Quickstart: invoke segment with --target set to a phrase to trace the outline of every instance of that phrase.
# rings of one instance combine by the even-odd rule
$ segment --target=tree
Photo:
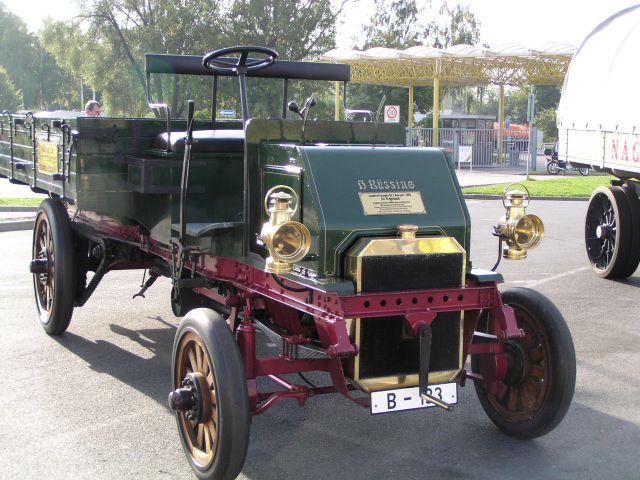
[[[21,89],[26,109],[34,107],[40,104],[38,78],[34,73],[38,68],[39,60],[37,52],[37,39],[28,32],[26,25],[19,17],[6,10],[4,4],[0,3],[0,65],[4,67],[13,84]]]
[[[439,45],[443,48],[447,48],[451,46],[460,44],[475,45],[479,43],[480,35],[480,23],[475,16],[470,10],[468,6],[455,5],[454,7],[450,7],[445,1],[440,8],[439,12],[442,20],[433,20],[427,27],[424,35],[428,38],[433,38],[434,45]]]
[[[558,130],[556,122],[556,108],[548,108],[537,113],[535,117],[534,126],[543,132],[545,142],[549,143],[557,141],[558,137]]]
[[[200,54],[229,45],[256,44],[275,48],[283,58],[297,59],[315,57],[334,46],[335,19],[344,4],[333,7],[330,0],[232,0],[228,2],[213,2],[206,0],[87,0],[83,5],[76,24],[54,23],[48,24],[42,34],[50,51],[77,76],[100,92],[110,114],[145,114],[149,112],[145,99],[146,78],[143,63],[144,53]],[[199,77],[153,75],[153,99],[169,103],[174,116],[183,113],[187,98],[196,100],[196,108],[202,115],[202,105],[208,105],[211,89],[211,79]],[[237,108],[237,82],[220,81],[220,98],[231,107]],[[262,97],[270,104],[276,96],[262,90]]]
[[[363,48],[381,47],[405,49],[419,44],[422,37],[419,15],[421,11],[417,5],[416,0],[394,0],[389,3],[387,0],[375,0],[375,13],[365,30],[366,36]]]
[[[282,58],[292,60],[315,59],[335,46],[335,26],[337,18],[346,4],[346,0],[335,2],[328,0],[235,0],[225,17],[223,36],[229,45],[262,45],[276,50]],[[277,116],[281,110],[282,85],[280,81],[266,81],[261,78],[258,82],[248,81],[248,97],[253,100],[250,113],[262,116]],[[332,107],[328,94],[333,86],[324,82],[291,82],[289,89],[289,97],[302,101],[313,93],[318,102],[310,115],[326,118]]]
[[[23,102],[22,93],[15,87],[5,68],[0,66],[0,111],[5,110],[12,112],[20,108]]]

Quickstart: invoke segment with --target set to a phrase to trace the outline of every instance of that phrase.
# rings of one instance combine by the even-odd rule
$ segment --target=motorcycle
[[[557,151],[554,151],[552,155],[546,157],[546,168],[549,174],[554,175],[558,174],[561,171],[565,172],[568,171],[577,170],[582,176],[586,176],[590,174],[590,169],[585,167],[581,168],[575,167],[570,163],[566,161],[558,159]]]

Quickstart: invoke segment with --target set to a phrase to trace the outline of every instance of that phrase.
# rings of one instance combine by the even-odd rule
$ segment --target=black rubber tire
[[[207,298],[195,292],[191,289],[178,289],[174,285],[171,292],[171,306],[174,316],[179,317],[183,317],[190,311],[196,308],[204,307],[208,302]]]
[[[622,270],[621,274],[621,278],[626,278],[632,275],[636,270],[640,262],[640,199],[633,188],[628,186],[624,186],[622,187],[616,187],[622,190],[628,202],[631,218],[631,246],[629,252],[629,256],[625,266]]]
[[[595,274],[603,278],[612,279],[626,278],[630,275],[629,270],[631,266],[629,262],[632,249],[634,227],[630,205],[624,190],[619,187],[600,187],[594,191],[589,201],[585,222],[585,245],[588,258]],[[598,227],[606,232],[600,239],[597,235]]]
[[[75,256],[73,250],[73,235],[69,218],[66,210],[61,203],[50,199],[45,199],[39,206],[34,225],[32,248],[32,259],[44,256],[43,247],[50,263],[49,270],[46,274],[33,273],[34,291],[37,311],[41,325],[49,335],[60,335],[66,331],[71,320],[75,300],[76,280]],[[48,236],[49,246],[44,245]]]
[[[246,455],[248,446],[250,426],[249,400],[244,368],[239,349],[231,331],[221,315],[211,309],[199,308],[187,313],[179,325],[174,340],[172,360],[172,382],[173,388],[181,387],[180,368],[177,364],[180,347],[187,335],[195,335],[199,340],[213,374],[214,391],[216,392],[216,406],[218,422],[215,447],[213,457],[207,465],[198,464],[189,446],[190,439],[184,436],[188,433],[183,428],[185,420],[182,412],[176,412],[176,419],[183,449],[196,476],[201,479],[212,480],[235,479],[241,471]]]
[[[590,172],[590,169],[588,168],[578,168],[580,175],[584,176],[588,176]]]
[[[558,174],[560,170],[559,171],[558,163],[554,160],[547,162],[546,168],[549,174],[554,175]]]
[[[525,288],[514,288],[501,293],[503,303],[510,306],[514,309],[519,328],[523,329],[528,336],[514,343],[522,343],[522,350],[526,352],[540,349],[545,365],[548,360],[548,379],[540,381],[539,372],[534,373],[535,367],[539,369],[541,360],[530,357],[525,354],[526,360],[523,378],[507,387],[521,390],[517,393],[528,392],[527,383],[537,378],[541,398],[540,403],[530,410],[520,402],[523,407],[522,411],[516,413],[517,420],[508,418],[500,403],[506,401],[489,393],[482,382],[476,381],[474,385],[483,409],[496,426],[510,436],[521,439],[531,439],[544,435],[554,429],[564,417],[571,403],[575,389],[576,367],[575,350],[570,332],[562,315],[552,302],[539,292]],[[482,355],[474,355],[472,359],[472,369],[479,373]],[[539,333],[532,338],[540,340],[540,345],[530,346],[524,345],[534,331]],[[501,386],[508,386],[505,382]]]

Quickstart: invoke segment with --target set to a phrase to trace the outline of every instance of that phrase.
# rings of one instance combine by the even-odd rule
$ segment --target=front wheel
[[[552,160],[548,162],[546,167],[549,174],[554,175],[558,174],[560,170],[557,161]]]
[[[590,169],[588,168],[579,168],[578,170],[580,174],[580,175],[584,176],[588,176],[590,172]]]
[[[482,406],[489,417],[502,431],[511,436],[522,439],[536,438],[553,430],[564,417],[572,400],[575,386],[576,366],[575,352],[570,332],[562,315],[552,302],[540,293],[526,288],[513,288],[502,293],[503,302],[514,309],[518,326],[526,335],[518,340],[508,340],[505,345],[508,367],[505,379],[500,382],[495,393],[491,393],[483,382],[475,381],[475,388]],[[474,372],[482,372],[483,355],[474,355],[471,360]]]
[[[170,407],[175,410],[177,423],[182,445],[194,473],[201,479],[220,480],[235,479],[242,469],[248,446],[250,422],[248,393],[244,369],[239,350],[229,327],[220,314],[205,308],[199,308],[189,312],[180,323],[174,340],[172,362],[172,384],[174,389],[169,396]]]

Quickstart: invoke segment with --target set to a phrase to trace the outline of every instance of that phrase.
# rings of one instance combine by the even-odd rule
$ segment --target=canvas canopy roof
[[[640,109],[640,90],[637,85],[640,72],[637,58],[640,45],[640,6],[633,6],[613,15],[595,28],[583,42],[570,64],[557,114],[558,125],[565,128],[592,130],[617,131],[623,133],[637,133],[640,128],[638,113]]]

